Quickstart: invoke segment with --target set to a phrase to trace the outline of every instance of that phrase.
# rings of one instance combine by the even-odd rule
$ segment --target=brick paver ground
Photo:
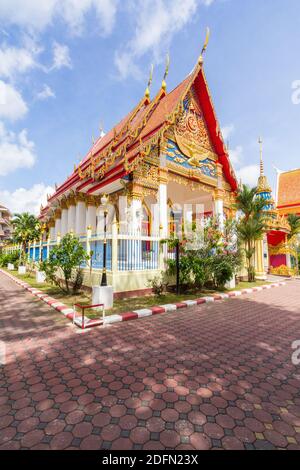
[[[0,339],[5,341],[7,346],[7,364],[0,368],[0,449],[211,449],[215,448],[234,449],[300,449],[300,366],[291,365],[292,342],[300,338],[300,281],[289,281],[286,286],[257,293],[251,296],[203,306],[92,330],[83,333],[76,329],[57,313],[33,298],[5,276],[0,273]]]

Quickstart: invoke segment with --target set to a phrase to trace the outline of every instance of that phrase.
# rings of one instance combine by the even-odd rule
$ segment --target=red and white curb
[[[84,327],[87,328],[100,325],[106,325],[155,315],[199,305],[216,302],[217,301],[237,297],[248,294],[278,287],[286,285],[286,282],[278,282],[257,287],[245,289],[238,291],[234,291],[227,293],[219,293],[212,296],[208,296],[193,300],[187,300],[173,304],[169,304],[151,307],[148,309],[141,309],[119,314],[116,314],[105,317],[104,322],[94,319],[84,318]],[[32,287],[27,283],[0,269],[0,272],[4,274],[38,298],[46,303],[57,311],[63,314],[67,318],[72,321],[74,317],[74,310],[62,303],[44,293],[38,289]],[[81,319],[77,318],[76,322],[77,326],[81,326]]]

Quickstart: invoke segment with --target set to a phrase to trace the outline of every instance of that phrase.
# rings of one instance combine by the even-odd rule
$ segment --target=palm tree
[[[288,234],[288,239],[290,240],[296,235],[300,234],[300,216],[295,214],[289,214],[287,218],[290,226],[291,227],[291,231],[289,235]]]
[[[287,218],[288,221],[291,228],[291,232],[288,236],[288,240],[293,240],[293,239],[297,240],[294,245],[295,245],[296,257],[296,266],[298,274],[299,272],[299,268],[298,251],[298,247],[299,245],[298,240],[300,233],[300,216],[295,214],[289,214]]]
[[[257,196],[257,187],[250,188],[246,185],[243,185],[238,194],[236,200],[235,209],[240,212],[241,216],[237,226],[239,239],[244,245],[244,249],[247,262],[248,282],[254,281],[255,277],[255,270],[253,261],[255,253],[255,243],[262,238],[266,226],[265,222],[266,216],[264,209],[266,203],[264,199]]]
[[[13,221],[12,219],[12,224],[14,229],[13,236],[14,241],[21,244],[22,248],[22,253],[25,254],[27,244],[32,241],[39,238],[41,231],[40,224],[38,220],[34,215],[27,213],[20,214],[15,214]]]

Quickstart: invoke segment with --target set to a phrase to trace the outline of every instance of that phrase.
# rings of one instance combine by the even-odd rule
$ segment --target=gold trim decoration
[[[266,219],[267,231],[271,230],[282,231],[288,233],[290,233],[291,229],[287,219],[285,217],[278,214],[277,211],[273,211],[274,216],[276,217],[269,217]]]
[[[282,242],[276,246],[269,245],[269,255],[272,256],[281,255],[285,255],[289,254],[295,257],[297,256],[297,252],[296,251],[290,244],[291,243],[286,243]]]
[[[293,276],[297,275],[297,269],[295,268],[289,268],[285,265],[281,265],[281,266],[274,268],[276,267],[271,267],[270,269],[270,273],[274,275],[285,276]]]
[[[202,190],[205,192],[210,193],[213,197],[214,189],[214,188],[202,183],[203,182],[198,182],[192,181],[182,176],[169,172],[168,177],[168,181],[171,181],[187,187],[188,186],[191,190],[192,191],[197,191]]]
[[[200,182],[205,183],[213,188],[213,189],[217,187],[217,180],[214,178],[203,174],[196,170],[193,170],[185,168],[174,163],[168,161],[167,164],[167,168],[170,170],[169,173],[172,172],[184,177],[185,177],[189,180],[193,178],[197,179]]]

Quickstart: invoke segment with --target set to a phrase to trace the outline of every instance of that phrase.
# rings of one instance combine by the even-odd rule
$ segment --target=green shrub
[[[7,264],[11,263],[12,264],[17,268],[19,264],[20,255],[19,252],[15,251],[15,252],[7,254],[2,253],[0,256],[0,266],[3,267],[7,267]]]
[[[71,285],[73,285],[72,292],[75,293],[81,288],[83,280],[82,271],[80,267],[81,264],[88,259],[88,255],[77,238],[70,234],[67,234],[62,238],[61,243],[53,248],[50,253],[49,259],[41,262],[40,269],[45,272],[47,280],[61,289],[65,293],[70,294],[71,290]],[[58,275],[62,273],[62,279]]]
[[[156,276],[152,279],[148,281],[148,286],[152,288],[153,291],[156,296],[161,296],[165,293],[168,286],[168,282],[165,273],[161,272],[160,274]]]
[[[231,280],[233,278],[234,274],[234,268],[232,264],[228,258],[227,260],[225,256],[215,256],[212,262],[212,275],[214,284],[216,288],[224,288],[225,284]]]

